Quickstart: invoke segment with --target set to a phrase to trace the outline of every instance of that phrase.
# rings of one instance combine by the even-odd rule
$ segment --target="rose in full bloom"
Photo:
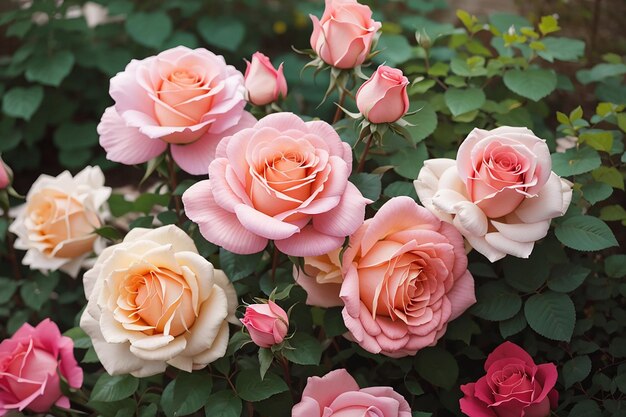
[[[409,108],[409,101],[407,92],[408,80],[403,74],[401,70],[381,65],[371,77],[361,85],[356,94],[356,103],[359,110],[367,120],[373,123],[392,123],[403,117],[407,112]]]
[[[245,86],[247,95],[247,99],[251,104],[262,106],[276,101],[281,97],[287,96],[287,83],[283,71],[283,66],[282,62],[276,70],[269,59],[270,58],[259,52],[255,52],[252,57],[251,62],[246,61],[247,65],[245,76]]]
[[[460,401],[460,406],[463,413],[470,417],[548,417],[557,406],[558,398],[558,393],[554,387],[558,376],[556,366],[551,363],[536,365],[533,359],[525,350],[511,342],[504,342],[489,355],[484,365],[486,375],[482,377],[475,383],[464,384],[460,387],[465,396]]]
[[[368,6],[360,4],[355,0],[326,0],[323,16],[320,20],[315,15],[310,15],[313,25],[313,30],[310,40],[311,46],[322,60],[333,67],[344,69],[353,68],[362,65],[370,52],[376,32],[382,27],[381,23],[372,19],[372,11]]]
[[[454,227],[441,221],[409,197],[395,197],[390,200],[352,236],[343,257],[343,282],[340,295],[345,304],[342,314],[350,337],[367,351],[395,357],[413,355],[422,348],[434,345],[447,329],[447,324],[459,316],[469,307],[476,302],[473,277],[467,269],[467,261],[462,236]]]
[[[84,273],[84,286],[88,304],[81,318],[80,326],[90,336],[99,360],[110,375],[131,373],[139,378],[163,372],[168,364],[188,372],[202,368],[225,354],[229,335],[228,322],[238,323],[234,315],[238,303],[235,290],[223,272],[214,269],[211,263],[199,255],[193,240],[183,231],[173,224],[155,229],[134,228],[126,236],[123,241],[104,250],[91,270]]]
[[[264,348],[268,348],[283,341],[287,333],[289,325],[288,317],[286,312],[271,299],[266,303],[254,304],[247,306],[242,320],[241,321],[248,331],[253,342],[258,346]]]
[[[360,388],[352,376],[344,368],[329,372],[324,377],[309,377],[305,388],[303,392],[301,402],[295,405],[292,410],[292,417],[355,417],[359,416],[394,417],[411,417],[411,409],[405,398],[390,387],[378,387]]]
[[[16,217],[9,229],[18,236],[14,247],[28,251],[22,260],[23,264],[45,272],[59,269],[75,277],[88,256],[93,252],[99,252],[104,246],[104,240],[94,233],[95,229],[101,227],[106,203],[111,193],[111,188],[104,186],[105,178],[100,168],[88,166],[73,177],[67,170],[56,177],[41,175],[31,187],[27,195],[25,204],[18,208]]]
[[[73,341],[68,337],[62,336],[56,324],[47,318],[35,327],[24,323],[11,338],[3,340],[0,344],[0,417],[12,411],[20,411],[27,409],[36,413],[45,413],[54,405],[63,408],[70,408],[70,400],[61,392],[61,376],[65,379],[70,387],[76,389],[81,388],[83,381],[83,372],[76,362],[73,351]]]
[[[4,189],[8,187],[10,185],[11,181],[11,180],[8,168],[5,164],[1,157],[0,158],[0,189]]]
[[[182,169],[191,174],[205,174],[208,166],[214,156],[217,143],[223,138],[252,123],[251,116],[244,117],[244,80],[242,74],[233,67],[225,63],[224,58],[202,48],[194,49],[180,46],[144,59],[131,61],[124,70],[111,79],[109,92],[116,104],[105,110],[98,128],[101,146],[106,150],[108,159],[126,164],[136,164],[145,162],[163,153],[169,145],[173,158]]]
[[[571,183],[558,177],[551,169],[550,153],[544,140],[537,137],[529,129],[517,127],[501,127],[490,131],[474,129],[460,146],[456,160],[440,158],[426,161],[414,184],[421,203],[441,219],[454,225],[464,236],[472,247],[493,262],[508,254],[526,259],[530,254],[536,241],[546,236],[552,218],[563,215],[569,206],[572,196]]]
[[[341,264],[339,259],[340,247],[324,255],[309,257],[304,257],[304,267],[301,269],[294,265],[293,272],[294,279],[296,283],[303,287],[307,293],[307,298],[306,303],[310,305],[328,308],[328,307],[343,306],[343,302],[339,296],[340,291],[343,280],[341,269]]]
[[[277,113],[265,117],[252,128],[245,129],[221,141],[216,152],[216,158],[209,167],[209,180],[200,181],[188,189],[182,197],[187,216],[199,225],[200,231],[207,240],[232,252],[240,254],[256,253],[264,249],[269,239],[274,240],[276,247],[283,253],[294,256],[315,256],[324,254],[341,246],[345,238],[356,230],[363,222],[365,205],[369,202],[348,179],[352,165],[352,153],[349,145],[343,142],[329,123],[321,121],[304,121],[292,113]]]

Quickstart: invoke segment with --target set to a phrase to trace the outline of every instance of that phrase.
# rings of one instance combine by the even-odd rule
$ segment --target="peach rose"
[[[253,304],[246,307],[244,316],[241,321],[247,330],[253,342],[258,346],[262,348],[268,348],[283,341],[288,331],[289,324],[289,320],[286,312],[271,299],[267,303]]]
[[[233,67],[225,63],[224,58],[202,48],[194,50],[180,46],[145,59],[131,61],[124,70],[110,80],[110,94],[116,103],[106,110],[98,127],[101,146],[106,150],[108,159],[126,164],[143,163],[163,153],[169,145],[173,158],[182,169],[191,174],[205,174],[209,163],[213,160],[217,144],[221,139],[250,124],[251,116],[242,120],[245,105],[243,75]]]
[[[95,234],[94,230],[102,226],[102,221],[105,214],[105,204],[111,194],[111,188],[104,186],[104,176],[100,168],[89,166],[73,177],[67,170],[56,177],[41,175],[30,188],[26,198],[26,203],[17,209],[18,214],[8,230],[18,235],[14,247],[28,251],[22,260],[23,264],[45,272],[59,269],[75,277],[88,256],[93,252],[99,252],[104,246],[104,241]]]
[[[413,355],[422,348],[435,345],[445,332],[448,324],[476,302],[473,277],[467,269],[467,262],[462,235],[450,225],[439,220],[427,210],[408,197],[395,197],[386,202],[372,218],[367,220],[351,238],[343,257],[343,282],[340,295],[345,304],[343,316],[350,337],[370,353],[380,353],[393,357]]]
[[[337,68],[347,69],[359,66],[365,61],[370,51],[375,35],[382,25],[372,19],[372,11],[368,6],[359,4],[356,0],[326,0],[324,13],[320,21],[315,15],[310,15],[313,25],[313,30],[310,40],[311,46],[322,60],[328,64]]]
[[[245,76],[245,84],[248,102],[261,106],[266,105],[278,100],[281,97],[286,97],[287,93],[287,83],[283,71],[283,64],[281,63],[276,71],[269,58],[260,52],[255,52],[252,57],[251,62],[246,61],[247,65]]]
[[[301,269],[294,265],[293,272],[294,279],[298,284],[304,288],[307,293],[307,297],[306,304],[321,307],[328,307],[343,306],[343,302],[339,296],[340,291],[343,280],[339,255],[341,247],[326,254],[312,257],[304,257],[304,267]]]
[[[460,147],[455,161],[451,159],[434,159],[426,161],[415,182],[415,187],[421,202],[439,218],[454,225],[465,237],[471,246],[493,262],[508,254],[526,259],[532,251],[535,241],[546,236],[552,218],[563,215],[568,208],[572,195],[571,183],[560,178],[551,171],[550,153],[544,141],[525,128],[513,127],[501,127],[490,131],[474,129]]]
[[[372,123],[392,123],[403,117],[407,112],[409,108],[409,101],[407,92],[408,80],[403,74],[401,70],[381,65],[371,77],[361,85],[356,94],[356,103],[359,110],[366,119]]]
[[[189,188],[182,197],[187,217],[200,225],[200,231],[207,240],[232,252],[240,254],[256,253],[264,249],[270,239],[274,240],[276,247],[285,254],[296,256],[315,256],[324,254],[341,246],[346,236],[354,232],[363,222],[365,205],[369,202],[348,179],[352,165],[352,152],[350,146],[342,141],[331,125],[321,121],[304,121],[292,113],[276,113],[265,117],[252,128],[245,129],[221,141],[216,153],[217,157],[209,167],[209,180],[200,181]]]
[[[173,224],[155,229],[133,228],[122,242],[103,251],[93,268],[84,274],[85,295],[89,302],[81,318],[80,326],[91,338],[98,357],[107,372],[113,375],[129,373],[138,377],[150,376],[164,371],[167,364],[188,372],[205,367],[209,363],[223,356],[226,350],[229,336],[228,322],[237,323],[234,313],[237,306],[237,298],[234,288],[222,271],[214,269],[211,263],[199,255],[193,240],[184,232]]]

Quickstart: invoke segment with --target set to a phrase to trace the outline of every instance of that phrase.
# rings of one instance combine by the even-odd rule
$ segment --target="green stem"
[[[367,137],[367,142],[366,140],[365,148],[362,154],[356,171],[357,173],[362,172],[364,167],[367,156],[372,144],[374,134],[370,133]]]
[[[169,178],[169,185],[171,194],[174,201],[175,210],[177,215],[178,220],[177,224],[180,226],[183,222],[182,215],[182,202],[180,196],[174,195],[174,193],[178,185],[176,173],[176,169],[173,157],[170,151],[166,158],[167,162]]]

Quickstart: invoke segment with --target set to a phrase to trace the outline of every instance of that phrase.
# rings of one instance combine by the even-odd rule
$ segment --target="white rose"
[[[139,378],[163,372],[168,364],[188,372],[202,368],[225,354],[229,337],[228,322],[237,323],[234,313],[237,306],[237,297],[234,288],[222,271],[214,269],[211,263],[199,255],[193,240],[178,227],[171,225],[153,229],[135,228],[128,233],[122,242],[103,251],[93,268],[84,274],[84,284],[88,305],[82,316],[80,326],[91,337],[96,353],[107,372],[113,375],[129,373]]]
[[[104,247],[104,240],[93,231],[102,226],[106,203],[111,193],[111,188],[104,186],[105,178],[100,168],[89,166],[73,177],[67,170],[56,177],[41,175],[30,188],[26,198],[26,203],[16,209],[17,216],[8,230],[17,235],[15,248],[28,251],[23,259],[23,264],[45,272],[59,269],[75,277],[88,256],[93,252],[100,252]]]

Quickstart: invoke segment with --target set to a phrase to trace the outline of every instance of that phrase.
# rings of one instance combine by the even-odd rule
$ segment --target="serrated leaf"
[[[416,178],[419,171],[423,165],[423,163],[428,157],[428,151],[424,143],[425,142],[420,142],[416,148],[408,148],[402,149],[392,155],[389,162],[394,166],[394,170],[403,177],[413,180]]]
[[[261,379],[259,371],[254,369],[242,370],[237,376],[236,381],[236,388],[239,395],[243,400],[253,402],[261,401],[270,397],[273,395],[286,391],[289,389],[286,383],[274,373],[267,373],[262,381]]]
[[[527,322],[522,310],[513,317],[509,319],[505,320],[499,322],[499,330],[501,335],[503,339],[507,339],[511,336],[516,334],[523,330],[527,327]]]
[[[205,408],[205,413],[206,417],[240,417],[242,410],[242,402],[232,391],[226,390],[217,392],[208,397]]]
[[[220,266],[231,282],[234,282],[244,278],[252,274],[255,270],[263,255],[263,251],[256,254],[248,255],[238,255],[220,248],[219,256],[220,262]]]
[[[457,116],[480,108],[485,103],[486,97],[483,91],[478,88],[469,88],[465,89],[453,88],[449,88],[444,95],[444,99],[453,116]]]
[[[591,171],[597,168],[602,164],[601,159],[597,151],[589,147],[581,147],[578,149],[574,148],[570,149],[563,153],[556,153],[551,155],[553,171],[560,176],[570,176],[577,175]]]
[[[540,294],[536,294],[530,297],[526,302],[524,306],[524,313],[527,321],[531,328],[541,335],[549,339],[569,342],[571,338],[576,320],[574,305],[571,299],[565,294],[550,291]]]
[[[290,340],[289,338],[289,344],[295,349],[286,349],[281,353],[291,362],[303,365],[318,365],[320,361],[322,353],[322,347],[319,341],[313,337],[305,333],[300,332],[296,332]]]
[[[2,98],[2,109],[5,114],[12,117],[29,120],[39,107],[40,106],[44,96],[44,89],[40,86],[34,86],[32,87],[15,87],[6,92]]]
[[[476,293],[477,303],[470,308],[471,313],[486,320],[497,321],[505,320],[511,318],[520,310],[522,303],[520,296],[504,283],[500,281],[488,282],[479,287]]]
[[[547,282],[548,287],[554,291],[561,292],[569,292],[574,290],[582,284],[591,271],[591,270],[580,265],[570,263],[566,264],[558,264],[553,267],[549,278]]]
[[[595,401],[588,399],[583,399],[575,404],[569,413],[567,417],[601,417],[602,413],[598,405]]]
[[[599,182],[593,182],[584,185],[580,188],[583,196],[589,203],[593,205],[598,202],[604,200],[608,198],[612,195],[613,191],[613,187],[605,183]]]
[[[561,373],[564,383],[566,389],[570,387],[575,383],[584,380],[589,374],[591,370],[591,361],[587,355],[576,357],[568,361],[562,366]]]
[[[547,96],[556,88],[557,82],[556,74],[552,70],[540,69],[531,69],[523,70],[513,69],[508,71],[504,74],[503,81],[507,88],[520,96],[528,98],[534,101],[538,101]]]
[[[549,270],[546,266],[548,261],[544,253],[535,249],[528,259],[512,257],[508,257],[502,260],[505,280],[510,286],[520,291],[529,292],[533,292],[542,286],[545,282],[549,274]]]
[[[97,381],[93,389],[89,401],[110,402],[121,400],[129,397],[137,390],[139,383],[138,379],[130,375],[122,375],[112,376],[104,372]]]
[[[459,370],[457,362],[453,355],[449,352],[439,347],[434,347],[420,350],[415,358],[415,368],[419,375],[433,385],[447,389],[451,389],[455,384],[458,377]]]
[[[626,255],[620,254],[615,254],[607,257],[604,262],[605,271],[608,276],[614,278],[621,278],[626,276]]]
[[[205,404],[212,389],[212,380],[210,374],[206,373],[194,373],[180,372],[177,376],[164,390],[161,397],[161,404],[165,414],[169,417],[175,417],[188,415],[194,413],[202,408]]]
[[[578,215],[566,219],[557,225],[555,229],[555,233],[560,242],[569,247],[581,251],[596,251],[619,245],[610,228],[601,220],[595,217],[587,215]]]
[[[158,12],[139,12],[131,14],[126,19],[125,24],[125,28],[127,32],[134,41],[142,45],[152,48],[159,48],[170,35],[173,27],[172,22],[168,15],[164,12],[156,11]]]

